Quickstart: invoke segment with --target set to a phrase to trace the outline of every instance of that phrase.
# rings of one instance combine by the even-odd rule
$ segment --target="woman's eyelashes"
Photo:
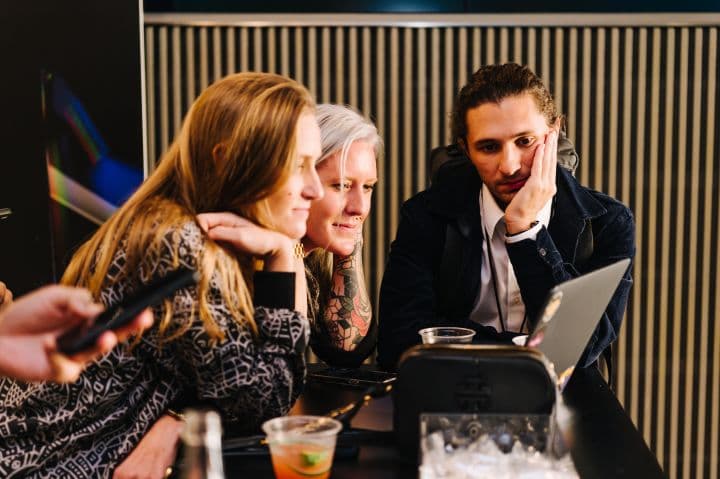
[[[331,184],[331,187],[337,191],[345,191],[350,189],[351,185],[352,184],[348,182],[342,183],[337,182],[339,183],[335,183]]]
[[[330,185],[334,190],[339,191],[348,191],[353,187],[353,183],[349,182],[343,183],[334,183]],[[368,183],[362,185],[363,191],[371,193],[375,188],[375,183]]]
[[[305,156],[298,160],[297,167],[298,171],[303,171],[309,168],[315,168],[315,158],[314,158],[310,156]]]

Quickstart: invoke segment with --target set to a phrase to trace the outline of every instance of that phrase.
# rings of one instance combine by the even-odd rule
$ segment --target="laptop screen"
[[[545,305],[533,331],[527,339],[526,345],[536,348],[542,352],[554,366],[561,383],[569,376],[582,355],[599,321],[630,264],[630,259],[625,259],[555,286],[549,292]]]

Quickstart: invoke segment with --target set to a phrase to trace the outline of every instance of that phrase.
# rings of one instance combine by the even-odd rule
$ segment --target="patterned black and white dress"
[[[197,292],[194,287],[178,291],[173,299],[175,317],[192,318],[190,329],[178,339],[161,343],[156,323],[133,349],[123,344],[88,367],[76,383],[67,385],[44,383],[31,384],[0,378],[0,478],[96,478],[111,477],[113,471],[133,449],[156,420],[169,408],[197,404],[212,405],[222,413],[225,426],[237,432],[256,432],[263,420],[287,413],[300,393],[305,375],[304,352],[308,343],[309,327],[306,318],[292,309],[292,302],[276,297],[291,298],[286,292],[273,293],[280,284],[287,285],[287,273],[278,273],[274,280],[272,273],[263,273],[262,281],[256,281],[256,305],[255,320],[260,334],[256,338],[246,325],[238,324],[229,313],[217,286],[217,278],[212,278],[208,301],[212,316],[225,333],[225,341],[212,344],[197,313]],[[113,305],[144,283],[173,269],[172,241],[178,242],[180,265],[195,268],[205,238],[195,223],[188,223],[167,238],[163,246],[167,250],[157,264],[149,265],[147,279],[124,270],[125,256],[122,250],[116,254],[107,283],[101,294],[102,303]]]

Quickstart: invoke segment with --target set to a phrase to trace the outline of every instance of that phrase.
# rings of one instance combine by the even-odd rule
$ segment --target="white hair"
[[[356,110],[350,106],[331,104],[319,104],[316,113],[321,132],[322,153],[316,164],[320,163],[329,157],[340,152],[340,178],[345,177],[345,167],[348,151],[353,142],[360,140],[368,142],[373,148],[376,158],[382,154],[383,142],[374,124],[368,119],[364,117]]]
[[[383,142],[374,124],[352,107],[333,104],[319,104],[316,109],[317,120],[320,127],[322,151],[316,165],[339,152],[339,170],[340,178],[345,178],[345,165],[350,147],[356,141],[366,141],[372,146],[376,159],[381,156],[383,148]],[[317,281],[320,291],[331,289],[334,260],[333,255],[328,249],[326,244],[313,251],[306,259],[307,270]],[[314,316],[326,306],[316,306],[312,305],[308,310],[311,323],[315,328],[322,320]],[[320,302],[324,296],[320,295]],[[309,284],[309,288],[314,287]]]

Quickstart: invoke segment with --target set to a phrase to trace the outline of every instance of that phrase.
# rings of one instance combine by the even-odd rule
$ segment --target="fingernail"
[[[104,306],[101,304],[96,303],[92,302],[90,302],[82,305],[84,312],[90,316],[93,316],[98,314],[104,310]]]
[[[80,289],[79,291],[78,298],[82,301],[87,304],[91,304],[93,301],[92,295],[90,291],[86,289]]]

